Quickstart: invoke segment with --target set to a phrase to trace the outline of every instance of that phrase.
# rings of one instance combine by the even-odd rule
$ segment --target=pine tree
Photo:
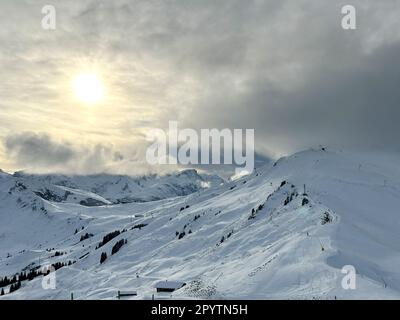
[[[107,258],[107,255],[104,251],[101,255],[100,262],[101,265]]]
[[[2,287],[1,291],[0,296],[4,296],[5,292],[4,294],[4,289]]]

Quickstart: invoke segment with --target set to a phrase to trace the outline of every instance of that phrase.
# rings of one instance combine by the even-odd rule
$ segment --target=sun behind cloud
[[[102,83],[98,76],[94,73],[82,73],[77,75],[74,79],[73,84],[73,88],[76,98],[80,101],[87,104],[95,104],[102,101],[104,98],[104,88]]]

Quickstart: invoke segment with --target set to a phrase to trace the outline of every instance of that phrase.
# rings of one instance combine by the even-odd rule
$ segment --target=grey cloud
[[[54,141],[46,134],[38,134],[30,132],[22,133],[6,137],[5,142],[6,151],[14,158],[17,164],[22,165],[26,165],[53,166],[63,164],[65,164],[75,156],[74,151],[68,144],[61,144]]]
[[[397,86],[399,82],[400,44],[395,44],[377,49],[373,54],[365,56],[354,56],[353,62],[345,61],[334,66],[317,65],[313,74],[308,76],[300,86],[294,90],[287,91],[283,88],[272,85],[265,79],[255,77],[250,90],[242,95],[235,95],[233,99],[228,96],[229,90],[213,94],[204,101],[198,109],[204,111],[208,105],[214,104],[218,111],[212,113],[213,119],[206,118],[207,112],[196,114],[197,121],[205,123],[210,121],[214,125],[255,127],[259,144],[266,144],[273,148],[288,151],[306,147],[316,143],[348,145],[368,148],[377,146],[392,149],[400,149],[397,141],[400,131],[398,124],[400,117],[399,105],[400,93]]]
[[[124,156],[112,146],[97,144],[91,146],[87,146],[61,141],[56,141],[50,136],[44,133],[24,132],[24,133],[7,136],[4,140],[4,144],[6,152],[14,161],[18,166],[29,171],[46,172],[56,171],[59,172],[88,173],[96,173],[106,171],[109,166],[124,160]]]
[[[208,78],[203,78],[206,94],[199,98],[190,116],[184,119],[191,127],[239,127],[256,128],[257,150],[287,153],[317,144],[346,145],[365,148],[377,147],[393,149],[399,149],[397,138],[400,134],[400,127],[396,124],[400,119],[399,105],[400,95],[397,86],[399,82],[400,42],[392,37],[381,42],[379,46],[369,47],[371,34],[382,35],[387,13],[398,10],[392,2],[385,2],[384,6],[374,5],[370,2],[362,4],[357,2],[359,10],[359,29],[351,32],[340,29],[340,1],[327,4],[313,4],[309,1],[302,1],[298,8],[292,1],[290,12],[280,12],[277,18],[281,21],[280,28],[273,29],[274,17],[261,28],[255,28],[257,43],[238,42],[237,46],[247,46],[247,59],[228,77],[214,72],[213,66],[202,65],[204,72],[209,71]],[[236,87],[235,78],[242,79],[242,89]],[[399,22],[391,27],[400,27]]]

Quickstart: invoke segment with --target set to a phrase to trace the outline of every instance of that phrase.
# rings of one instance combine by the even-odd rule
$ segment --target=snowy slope
[[[26,270],[60,261],[72,263],[56,271],[56,290],[43,290],[41,275],[30,281],[23,281],[20,289],[0,299],[68,299],[72,291],[76,299],[115,299],[117,290],[137,290],[137,299],[160,298],[217,298],[260,299],[273,298],[296,299],[400,298],[400,233],[400,171],[398,166],[399,156],[395,154],[367,154],[318,150],[308,150],[280,160],[238,180],[183,196],[165,198],[157,201],[122,203],[91,207],[69,199],[59,202],[45,200],[30,193],[32,200],[41,201],[37,211],[17,207],[16,195],[7,193],[9,185],[2,181],[0,216],[0,276],[11,276],[29,266]],[[341,285],[343,275],[340,271],[344,265],[353,265],[357,271],[357,290],[344,290]],[[186,282],[186,286],[170,294],[156,294],[154,284],[165,280]],[[112,255],[112,248],[120,239],[123,244],[119,251]],[[105,191],[96,194],[110,201],[110,197]],[[107,259],[100,265],[100,255],[107,252]],[[1,181],[16,178],[2,174]],[[16,228],[27,232],[13,235]],[[71,187],[86,189],[76,182]],[[185,179],[197,181],[196,174]],[[112,240],[103,245],[105,235]],[[56,251],[62,252],[62,256],[55,256]],[[46,181],[53,186],[55,181]],[[85,234],[90,236],[80,241]]]

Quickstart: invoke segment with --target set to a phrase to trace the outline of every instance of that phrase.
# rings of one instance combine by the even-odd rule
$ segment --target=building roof
[[[180,281],[171,281],[165,280],[167,281],[162,281],[158,282],[155,284],[155,288],[164,289],[175,289],[175,290],[180,288],[184,286],[185,284],[184,282]]]
[[[137,295],[137,291],[125,291],[127,290],[123,291],[119,290],[118,293],[119,296],[128,296]]]

